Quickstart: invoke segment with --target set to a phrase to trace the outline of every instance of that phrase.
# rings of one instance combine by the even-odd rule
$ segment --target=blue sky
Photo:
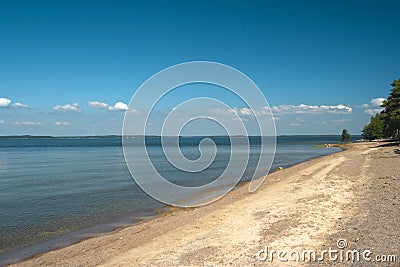
[[[400,28],[399,1],[182,1],[61,1],[0,1],[0,135],[21,134],[48,135],[75,135],[120,134],[124,112],[135,90],[152,75],[169,66],[188,61],[203,60],[220,62],[238,69],[250,77],[263,92],[274,112],[278,134],[339,134],[344,127],[354,134],[358,134],[371,115],[379,109],[380,98],[386,98],[390,90],[389,84],[400,76],[399,67],[400,57],[398,28]],[[224,94],[214,91],[212,87],[203,86],[165,100],[159,111],[171,109],[180,96],[205,95],[225,98]],[[242,108],[237,102],[233,101],[233,107]]]

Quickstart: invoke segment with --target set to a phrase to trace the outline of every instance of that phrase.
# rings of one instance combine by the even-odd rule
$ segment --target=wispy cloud
[[[348,106],[342,104],[336,105],[309,105],[301,104],[299,105],[280,105],[271,107],[272,112],[275,114],[303,114],[320,113],[343,114],[351,114],[352,112],[352,108]]]
[[[253,111],[255,114],[255,111],[249,108],[234,108],[230,110],[230,112],[235,113],[239,115],[249,116],[253,114]]]
[[[92,108],[103,109],[107,109],[110,111],[129,111],[138,112],[138,111],[133,109],[129,109],[128,105],[125,103],[120,101],[115,103],[116,104],[112,105],[103,102],[95,101],[89,101],[88,100],[87,105]]]
[[[304,119],[300,118],[295,118],[295,122],[300,123],[305,123],[306,121]]]
[[[290,126],[296,127],[304,125],[307,122],[304,119],[300,118],[296,118],[291,122],[289,123],[289,127]]]
[[[11,102],[11,101],[10,99],[1,97],[0,100],[0,108],[4,108],[9,107],[9,106]]]
[[[107,108],[110,106],[106,103],[95,101],[88,101],[87,104],[89,107],[94,108]]]
[[[367,109],[368,107],[369,109],[369,105],[367,104],[363,104],[359,107]]]
[[[286,105],[281,105],[269,107],[263,107],[258,109],[242,108],[234,108],[225,110],[220,108],[210,109],[210,113],[219,115],[223,115],[234,114],[240,116],[248,116],[252,115],[263,116],[269,116],[271,111],[275,119],[273,120],[279,120],[281,115],[292,114],[348,114],[352,114],[352,107],[341,104],[337,105],[307,105],[303,104],[297,105],[292,105],[288,104]]]
[[[384,108],[376,108],[374,109],[366,109],[364,112],[372,116],[376,115],[376,114],[381,112],[383,109]]]
[[[58,122],[58,121],[54,123],[54,125],[59,126],[67,126],[71,124],[68,122]]]
[[[5,124],[5,121],[4,120],[0,120],[0,124]]]
[[[243,117],[254,116],[268,116],[271,114],[268,107],[262,107],[258,109],[252,109],[244,107],[240,108],[236,107],[229,109],[216,108],[212,108],[208,109],[208,112],[213,115],[224,116],[231,117],[232,115],[237,116]],[[277,121],[280,118],[276,118]]]
[[[11,108],[18,109],[28,109],[30,108],[29,105],[23,104],[18,102],[13,104],[12,103]]]
[[[32,126],[42,125],[42,123],[40,122],[22,121],[24,122],[15,122],[12,124],[17,125]]]
[[[67,112],[81,112],[81,108],[80,110],[78,103],[74,102],[76,103],[63,105],[57,105],[53,107],[53,110]]]
[[[330,121],[336,124],[343,124],[347,122],[351,122],[351,119],[334,119]]]
[[[246,121],[247,121],[247,119],[240,117],[235,117],[231,118],[231,120],[236,121],[243,121],[241,122]]]

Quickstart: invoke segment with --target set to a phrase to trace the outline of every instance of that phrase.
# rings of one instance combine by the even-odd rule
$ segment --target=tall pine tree
[[[388,99],[383,102],[382,107],[385,107],[385,110],[382,112],[385,126],[385,130],[384,134],[395,139],[399,140],[400,136],[400,79],[394,81],[391,85],[392,89]]]

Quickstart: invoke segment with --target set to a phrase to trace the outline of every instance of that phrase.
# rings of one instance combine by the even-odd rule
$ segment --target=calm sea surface
[[[125,162],[120,138],[42,138],[40,139],[0,139],[0,265],[27,257],[33,254],[75,242],[89,236],[93,236],[154,216],[157,208],[163,207],[163,205],[145,194],[135,183],[131,177]],[[221,174],[229,161],[230,142],[227,137],[214,137],[218,150],[216,158],[211,167],[200,173],[188,173],[176,169],[166,161],[158,138],[147,138],[148,151],[151,158],[159,172],[175,183],[187,186],[197,186],[213,180]],[[279,136],[275,158],[271,171],[280,166],[287,167],[308,159],[340,151],[338,148],[315,148],[316,144],[337,143],[340,136]],[[185,137],[180,140],[183,155],[194,159],[199,156],[198,143],[203,138]],[[252,149],[251,160],[242,179],[246,180],[251,176],[258,158],[257,149],[260,143],[259,137],[250,139]]]

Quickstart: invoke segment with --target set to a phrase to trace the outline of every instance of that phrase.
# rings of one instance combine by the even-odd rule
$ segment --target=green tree
[[[382,113],[385,115],[384,118],[385,135],[389,137],[394,137],[392,138],[400,140],[400,79],[393,81],[392,86],[391,92],[387,100],[385,100],[381,106],[386,108]]]
[[[347,129],[343,129],[342,132],[340,141],[343,142],[349,142],[350,140],[351,135],[348,133]]]
[[[364,139],[367,140],[381,139],[384,135],[384,114],[376,114],[376,116],[372,116],[369,124],[365,126],[364,127],[362,133]]]

